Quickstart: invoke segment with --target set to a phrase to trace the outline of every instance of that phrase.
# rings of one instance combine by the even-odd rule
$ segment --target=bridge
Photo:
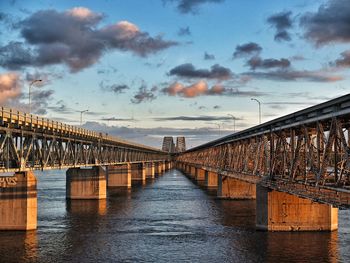
[[[37,228],[37,182],[33,170],[62,169],[67,169],[66,182],[66,198],[71,199],[99,199],[106,198],[106,187],[130,187],[133,181],[144,183],[147,178],[153,178],[157,175],[161,175],[164,171],[170,169],[171,165],[169,154],[158,149],[112,137],[105,134],[95,132],[6,108],[0,108],[0,173],[11,172],[14,176],[0,176],[0,230],[28,230]]]
[[[218,197],[240,199],[256,199],[256,225],[258,229],[282,231],[299,230],[332,230],[337,229],[338,208],[350,208],[350,202],[350,94],[297,112],[296,112],[193,148],[176,157],[176,166],[197,181],[202,182],[208,187],[218,187]]]
[[[14,176],[0,176],[0,230],[28,230],[37,228],[37,196],[35,170],[56,169],[68,169],[66,173],[66,198],[71,199],[99,199],[106,198],[107,187],[131,187],[133,181],[145,182],[147,178],[153,178],[174,167],[181,170],[198,182],[216,190],[219,198],[246,199],[256,199],[256,225],[258,229],[273,231],[336,230],[338,226],[338,209],[350,208],[350,165],[349,161],[350,147],[350,95],[341,97],[291,114],[190,149],[182,153],[173,155],[158,149],[130,142],[99,133],[72,126],[9,109],[1,108],[0,117],[0,172],[14,173]]]

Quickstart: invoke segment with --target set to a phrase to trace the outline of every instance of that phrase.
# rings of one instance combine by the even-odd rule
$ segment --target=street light
[[[235,130],[235,125],[236,117],[235,117],[231,114],[227,114],[227,115],[232,117],[234,124],[234,134],[235,132],[236,128]]]
[[[219,131],[219,136],[221,136],[220,124],[219,123],[215,123],[216,126],[217,124]]]
[[[251,98],[251,100],[253,100],[257,102],[259,106],[259,124],[261,124],[261,102],[257,99],[255,98]]]
[[[80,112],[80,126],[82,126],[82,119],[83,113],[88,112],[88,110],[83,110],[78,112]]]
[[[29,85],[29,93],[28,91],[29,99],[29,114],[31,114],[31,91],[32,85],[38,82],[42,82],[42,80],[40,79],[36,79],[32,81],[31,82]]]

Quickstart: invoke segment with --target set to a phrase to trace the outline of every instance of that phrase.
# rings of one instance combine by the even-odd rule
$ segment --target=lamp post
[[[82,119],[83,113],[88,112],[88,110],[83,110],[78,112],[80,112],[80,126],[82,126]]]
[[[215,123],[216,126],[217,124],[219,131],[219,136],[221,136],[220,124],[219,123]]]
[[[261,124],[261,102],[257,99],[255,98],[251,98],[251,100],[253,100],[257,102],[259,106],[259,124]]]
[[[234,134],[236,129],[235,120],[236,122],[236,117],[235,117],[231,114],[227,114],[227,115],[232,117],[234,125]]]
[[[29,99],[29,114],[31,114],[31,91],[32,85],[38,82],[42,82],[42,80],[40,79],[36,79],[32,81],[31,82],[29,85],[28,97]]]

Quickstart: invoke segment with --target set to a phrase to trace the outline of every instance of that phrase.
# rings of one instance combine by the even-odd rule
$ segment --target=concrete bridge
[[[338,226],[338,208],[350,208],[350,202],[350,105],[350,95],[347,95],[288,115],[188,150],[176,157],[176,167],[187,173],[190,177],[210,188],[217,188],[217,195],[224,198],[243,199],[256,199],[256,227],[263,230],[284,231],[335,230]]]
[[[37,196],[35,170],[56,169],[68,168],[66,176],[66,198],[71,199],[99,199],[106,198],[106,187],[131,187],[133,181],[145,182],[145,180],[161,174],[175,165],[196,181],[216,190],[218,197],[237,199],[256,199],[256,225],[258,229],[277,231],[330,231],[338,228],[338,208],[350,208],[350,95],[341,97],[274,120],[196,147],[175,156],[154,148],[126,141],[76,127],[8,109],[1,108],[0,117],[0,172],[12,172],[14,176],[0,176],[0,230],[28,230],[37,228]]]

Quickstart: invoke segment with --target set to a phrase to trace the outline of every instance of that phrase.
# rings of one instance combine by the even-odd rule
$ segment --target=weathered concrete
[[[191,165],[189,170],[191,171],[189,173],[191,177],[192,178],[196,179],[197,170],[196,167],[192,166]]]
[[[287,193],[278,192],[259,185],[257,185],[256,216],[256,226],[258,230],[279,231],[330,231],[338,229],[338,209],[326,204],[315,203],[310,200],[301,198]]]
[[[37,228],[37,181],[33,172],[29,171],[27,172],[19,172],[12,176],[0,177],[0,230],[33,230]]]
[[[154,165],[155,172],[155,176],[160,176],[162,174],[160,162],[155,162]]]
[[[107,187],[122,187],[131,188],[131,167],[129,163],[124,163],[126,164],[120,164],[112,166],[108,166],[107,169]]]
[[[140,163],[132,163],[131,166],[131,173],[132,181],[136,181],[145,182],[146,180],[145,166],[144,166],[142,162]]]
[[[146,162],[145,164],[144,162],[145,168],[146,178],[152,179],[155,178],[155,164],[152,162]]]
[[[205,171],[205,186],[209,188],[217,188],[218,186],[218,174],[214,172],[209,171]]]
[[[241,199],[255,199],[256,197],[256,188],[255,184],[250,183],[246,182],[236,179],[221,175],[219,175],[218,182],[218,191],[217,193],[219,198]]]
[[[106,198],[106,172],[100,167],[95,166],[89,169],[85,168],[69,168],[66,173],[66,199],[102,199]]]
[[[196,168],[195,179],[198,183],[198,181],[204,182],[205,180],[205,175],[206,171],[202,169],[198,168]]]

